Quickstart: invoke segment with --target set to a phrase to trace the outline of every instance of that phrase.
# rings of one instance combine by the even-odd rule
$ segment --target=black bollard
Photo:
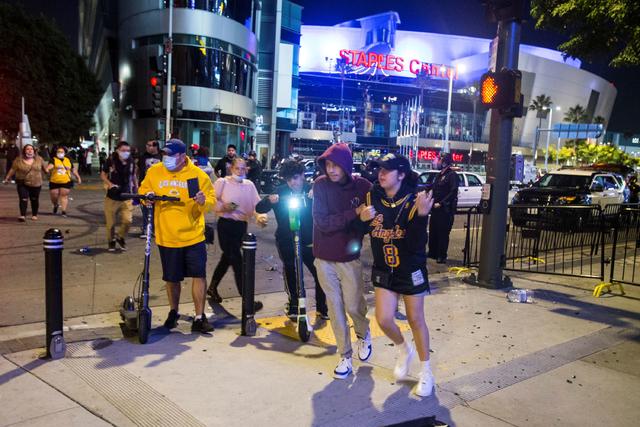
[[[61,231],[57,229],[50,229],[45,232],[43,240],[43,246],[45,254],[45,281],[46,303],[46,358],[57,359],[64,357],[66,350],[66,346],[63,335],[63,310],[62,285],[63,281],[62,268],[63,235]]]
[[[257,327],[254,317],[255,268],[255,259],[257,244],[255,235],[251,233],[246,233],[243,238],[242,245],[242,312],[241,335],[246,336],[255,336]]]

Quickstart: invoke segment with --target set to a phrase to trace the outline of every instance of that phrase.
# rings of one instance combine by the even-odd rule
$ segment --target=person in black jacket
[[[278,226],[275,233],[278,252],[284,267],[285,288],[289,300],[286,306],[286,313],[288,317],[296,316],[298,311],[298,292],[295,272],[294,233],[290,230],[288,200],[292,196],[302,197],[303,202],[300,213],[301,223],[300,234],[301,254],[303,262],[311,273],[315,281],[316,308],[318,315],[323,319],[328,319],[328,311],[325,295],[319,284],[312,249],[313,231],[312,200],[309,196],[310,187],[305,183],[304,174],[304,167],[301,163],[294,161],[286,161],[280,169],[280,175],[287,183],[276,188],[275,193],[265,197],[256,207],[256,213],[266,213],[273,208]]]
[[[441,264],[445,264],[447,259],[447,253],[449,242],[449,235],[451,231],[457,207],[458,189],[459,183],[457,173],[451,169],[452,163],[452,157],[450,153],[442,153],[438,159],[433,163],[435,167],[440,169],[440,173],[436,177],[433,184],[433,198],[434,202],[429,225],[429,258],[436,259],[437,263]]]
[[[219,178],[223,178],[229,174],[234,160],[236,156],[236,149],[235,145],[231,144],[227,146],[227,152],[226,156],[222,157],[216,164],[214,171],[215,175]]]
[[[378,182],[366,196],[366,205],[360,212],[361,225],[369,232],[373,257],[372,282],[375,288],[375,307],[377,323],[398,349],[398,357],[393,376],[398,380],[406,379],[413,358],[417,350],[421,363],[421,371],[415,393],[420,396],[428,396],[432,393],[434,382],[429,360],[429,335],[424,312],[424,296],[429,290],[426,249],[428,216],[433,204],[431,193],[417,192],[417,174],[412,171],[408,159],[401,155],[389,154],[381,158]],[[400,296],[404,299],[409,323],[415,344],[408,342],[395,322],[395,313]]]
[[[256,152],[252,150],[248,154],[248,158],[246,163],[248,168],[247,177],[251,182],[253,182],[258,192],[261,193],[261,183],[260,179],[262,171],[262,166],[257,160],[257,156]]]

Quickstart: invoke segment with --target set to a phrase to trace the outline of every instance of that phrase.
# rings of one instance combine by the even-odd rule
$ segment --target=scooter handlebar
[[[121,193],[120,196],[124,199],[136,200],[151,201],[163,201],[176,202],[180,201],[180,198],[171,196],[162,195],[148,194],[144,195],[135,193]]]

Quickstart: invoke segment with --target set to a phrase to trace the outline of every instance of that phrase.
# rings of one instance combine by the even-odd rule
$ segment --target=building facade
[[[443,146],[448,134],[449,147],[461,162],[483,164],[489,135],[488,114],[479,103],[477,88],[481,76],[491,65],[493,52],[491,40],[470,37],[398,30],[401,18],[394,12],[387,12],[330,26],[303,25],[301,30],[299,116],[298,130],[293,134],[292,150],[304,153],[318,151],[324,145],[339,138],[353,144],[356,149],[376,151],[401,147],[416,160],[428,161]],[[581,69],[579,60],[562,57],[561,52],[533,46],[520,45],[519,68],[523,73],[522,88],[525,108],[537,95],[545,94],[552,98],[554,113],[540,121],[535,111],[527,111],[525,116],[514,121],[514,152],[531,157],[538,126],[545,130],[564,120],[564,111],[578,104],[585,108],[590,119],[600,115],[608,122],[617,92],[612,84],[599,76]],[[446,127],[450,99],[449,128]],[[546,133],[541,133],[540,141],[546,140]]]

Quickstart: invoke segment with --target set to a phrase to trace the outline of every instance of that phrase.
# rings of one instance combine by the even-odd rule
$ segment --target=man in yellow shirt
[[[163,279],[166,283],[167,293],[171,309],[164,326],[171,329],[177,326],[181,284],[185,277],[193,277],[192,292],[196,315],[191,328],[193,332],[209,332],[213,330],[204,313],[206,282],[206,265],[207,255],[204,235],[205,215],[216,203],[215,191],[209,177],[186,157],[186,146],[180,139],[170,139],[163,149],[163,161],[150,167],[138,190],[141,195],[151,193],[181,198],[179,202],[156,202],[154,216],[155,241],[158,246],[163,270]],[[195,194],[189,194],[189,188]]]

